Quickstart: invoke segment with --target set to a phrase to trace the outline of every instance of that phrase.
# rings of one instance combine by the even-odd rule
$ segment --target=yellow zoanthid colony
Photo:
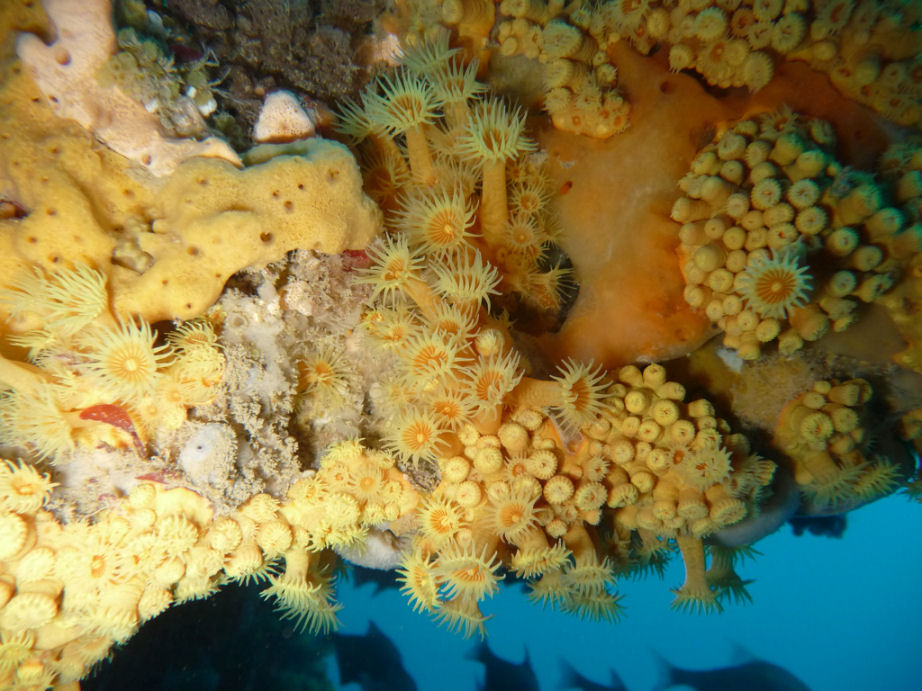
[[[909,259],[918,251],[922,230],[914,216],[887,202],[888,190],[871,175],[842,165],[835,157],[835,133],[823,120],[801,118],[786,110],[736,122],[700,151],[680,185],[685,194],[676,201],[670,216],[682,225],[680,232],[686,302],[703,311],[724,333],[723,342],[745,359],[758,359],[763,344],[777,340],[780,351],[788,354],[831,331],[845,331],[857,318],[859,304],[875,302],[895,285]]]
[[[733,566],[745,546],[777,528],[795,509],[811,515],[848,510],[913,483],[913,460],[890,429],[902,414],[901,438],[922,439],[922,401],[890,391],[881,372],[811,350],[824,334],[860,330],[862,317],[878,307],[906,340],[900,364],[919,369],[916,297],[920,294],[920,157],[916,139],[888,150],[879,179],[841,163],[831,124],[784,110],[752,114],[709,131],[661,220],[676,227],[669,257],[686,282],[685,299],[723,333],[722,357],[749,386],[750,408],[760,408],[763,391],[785,392],[756,425],[731,405],[716,373],[703,387],[683,364],[549,361],[529,333],[558,328],[582,279],[562,249],[567,232],[553,201],[567,191],[550,182],[553,153],[537,143],[541,125],[601,138],[630,135],[627,103],[608,52],[621,37],[647,53],[657,41],[718,86],[765,86],[751,74],[758,54],[795,56],[829,42],[853,51],[861,3],[827,27],[828,3],[500,3],[409,3],[389,25],[414,25],[435,14],[450,27],[408,36],[399,63],[340,106],[335,131],[352,147],[319,138],[254,148],[235,161],[181,156],[161,170],[131,158],[150,123],[119,135],[126,159],[113,153],[74,121],[59,125],[36,83],[67,84],[70,62],[35,75],[7,55],[0,105],[0,315],[0,688],[73,687],[147,620],[182,602],[208,597],[226,582],[258,582],[282,615],[310,633],[326,633],[338,624],[333,570],[343,561],[394,570],[411,606],[464,636],[485,635],[485,605],[508,573],[526,582],[530,599],[584,617],[615,622],[622,616],[617,577],[654,570],[680,552],[686,581],[674,589],[674,609],[708,613],[749,595]],[[492,54],[541,60],[549,120],[494,94],[478,75]],[[722,40],[743,57],[736,70],[710,72],[706,58]],[[897,42],[879,56],[881,70],[911,72],[914,59]],[[795,371],[806,381],[780,388],[755,382],[758,366],[764,372]],[[101,111],[120,80],[102,72],[90,96]],[[31,70],[46,68],[43,49],[26,40]],[[887,3],[873,21],[899,25]],[[884,28],[872,28],[864,45],[877,46]],[[94,32],[89,19],[66,43]],[[790,508],[779,519],[768,503],[782,501]],[[109,4],[96,0],[97,23]]]
[[[442,479],[418,512],[419,532],[401,570],[405,590],[415,605],[467,634],[482,630],[484,617],[476,603],[496,592],[501,567],[530,580],[535,596],[582,614],[613,619],[618,615],[617,597],[610,590],[616,571],[644,562],[677,537],[687,559],[688,581],[678,592],[677,603],[709,608],[717,597],[704,580],[702,538],[745,517],[755,506],[761,488],[771,481],[774,464],[750,453],[748,442],[715,416],[714,407],[703,398],[685,404],[685,390],[658,365],[623,368],[612,381],[600,368],[569,361],[550,379],[534,379],[513,342],[507,319],[489,309],[497,291],[519,290],[526,305],[555,309],[562,276],[560,269],[541,271],[542,255],[551,250],[547,184],[531,142],[524,138],[521,115],[496,99],[482,96],[470,69],[462,71],[443,35],[409,53],[402,69],[366,91],[362,104],[348,107],[342,129],[360,141],[372,191],[391,212],[386,218],[389,233],[368,250],[371,263],[360,280],[371,284],[378,301],[364,318],[364,327],[398,362],[382,406],[388,410],[384,446],[410,465],[437,461]],[[614,535],[597,530],[607,512],[614,516]],[[453,87],[465,95],[452,102],[435,97]],[[392,137],[395,131],[407,132],[405,157]],[[642,544],[631,545],[632,530],[642,536]]]
[[[81,446],[91,447],[102,442],[111,446],[133,445],[139,455],[145,454],[145,444],[159,425],[174,430],[185,422],[187,408],[208,403],[217,395],[225,362],[210,323],[203,320],[187,322],[171,333],[166,343],[158,344],[148,322],[114,316],[109,308],[105,276],[81,263],[51,275],[38,268],[19,277],[0,297],[11,320],[16,321],[18,334],[8,339],[11,345],[28,349],[28,363],[2,359],[3,380],[14,387],[4,395],[1,405],[3,443],[25,447],[37,458],[57,459]]]
[[[558,128],[600,138],[622,131],[628,125],[629,99],[618,89],[618,65],[607,50],[622,40],[645,56],[655,48],[666,50],[671,71],[694,70],[709,84],[720,88],[743,87],[754,93],[768,86],[782,61],[799,61],[828,74],[833,84],[844,94],[905,125],[919,124],[922,69],[918,49],[919,7],[913,3],[871,0],[691,0],[684,2],[665,0],[616,0],[594,3],[529,0],[504,0],[499,4],[500,20],[496,36],[501,56],[520,56],[541,62],[546,108]]]
[[[816,505],[824,508],[848,503],[863,502],[887,492],[898,482],[899,470],[884,454],[874,452],[874,439],[868,434],[867,425],[872,390],[867,381],[856,379],[842,382],[823,380],[815,382],[812,389],[793,400],[782,410],[774,442],[793,460],[795,480],[802,486]]]
[[[5,462],[0,475],[2,498],[0,557],[5,567],[0,582],[3,684],[26,688],[43,688],[52,684],[80,680],[94,664],[108,656],[111,646],[128,639],[141,624],[177,603],[209,596],[225,581],[266,581],[265,596],[273,599],[281,613],[311,632],[327,631],[335,625],[338,606],[333,599],[330,580],[331,554],[322,550],[356,541],[369,527],[389,520],[393,530],[417,504],[416,492],[384,454],[367,452],[357,443],[345,443],[330,450],[319,471],[293,485],[283,503],[267,494],[256,494],[231,514],[215,516],[212,504],[195,492],[179,487],[167,489],[160,483],[138,483],[122,502],[88,520],[74,520],[64,525],[42,507],[54,484],[28,464]],[[283,558],[285,568],[274,567]]]

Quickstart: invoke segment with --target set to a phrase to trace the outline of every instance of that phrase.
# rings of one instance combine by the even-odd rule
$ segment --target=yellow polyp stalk
[[[909,229],[890,238],[888,242],[888,249],[893,257],[899,260],[907,259],[916,253],[922,251],[922,230],[917,226],[911,226]]]
[[[731,549],[711,546],[711,563],[709,571],[712,582],[716,580],[724,580],[728,577],[736,575],[733,566],[733,553]]]
[[[588,443],[583,436],[581,442],[578,448],[573,453],[565,453],[563,460],[558,471],[559,473],[578,478],[582,477],[583,473],[583,462],[590,456],[589,452]]]
[[[417,306],[425,317],[431,319],[435,319],[437,315],[437,311],[441,301],[439,297],[425,281],[414,277],[409,277],[404,286],[404,291]]]
[[[684,488],[679,491],[677,507],[677,511],[679,515],[689,520],[701,518],[708,515],[708,508],[704,502],[700,491],[692,488]]]
[[[401,167],[401,171],[406,173],[409,178],[410,170],[406,163],[402,152],[393,139],[385,135],[371,133],[367,139],[380,151],[382,155],[393,161]]]
[[[546,418],[534,433],[534,438],[544,438],[554,440],[562,449],[564,445],[556,425],[550,418]]]
[[[473,529],[473,534],[472,541],[476,552],[482,552],[487,555],[493,555],[497,553],[500,547],[500,538],[493,529],[486,523]]]
[[[120,327],[121,321],[112,314],[108,309],[104,309],[91,321],[84,326],[81,330],[86,329],[92,329],[99,328],[112,330]]]
[[[681,590],[692,593],[705,593],[709,591],[706,580],[705,555],[702,541],[698,538],[678,535],[676,540],[683,558],[685,569],[685,581]]]
[[[290,549],[284,553],[285,562],[284,581],[291,583],[300,583],[306,581],[309,565],[309,556],[306,550],[302,549]]]
[[[485,243],[492,248],[498,247],[502,243],[504,232],[508,219],[508,212],[505,167],[505,159],[495,161],[484,160],[482,171],[483,180],[480,213],[481,232]]]
[[[654,488],[653,493],[653,497],[655,501],[661,500],[675,503],[679,501],[680,493],[678,486],[672,481],[665,479],[660,479]]]
[[[493,435],[497,432],[502,423],[502,418],[503,404],[498,404],[491,408],[483,410],[477,413],[473,420],[473,424],[478,431],[483,435]]]
[[[734,497],[728,492],[727,487],[723,484],[714,484],[705,491],[705,495],[708,501],[713,505],[720,501],[727,499],[733,499]]]
[[[527,377],[523,377],[519,383],[511,393],[511,402],[520,407],[540,410],[547,407],[561,404],[561,391],[559,382],[551,380],[539,380]]]
[[[416,183],[427,186],[435,184],[436,178],[428,143],[422,125],[418,124],[406,130],[405,134],[411,172]]]
[[[615,519],[616,523],[619,527],[628,531],[638,529],[637,516],[639,509],[636,503],[618,508],[615,515]],[[643,531],[652,534],[652,531],[647,531],[644,528]]]
[[[51,383],[53,379],[50,374],[31,364],[8,360],[0,355],[0,384],[4,388],[11,388],[23,395],[37,396],[43,383]]]
[[[470,115],[470,110],[466,100],[449,103],[445,109],[445,119],[447,126],[448,132],[461,132],[467,122]]]
[[[642,548],[644,552],[651,553],[657,550],[661,549],[661,544],[655,532],[640,528],[637,532],[642,544]]]
[[[548,541],[544,530],[536,527],[533,527],[525,532],[515,543],[516,547],[523,551],[528,550],[544,550],[548,548]]]
[[[488,487],[492,484],[505,481],[506,477],[505,468],[500,468],[499,470],[488,472],[479,471],[481,480],[484,486]]]
[[[40,650],[53,650],[63,646],[74,641],[76,636],[74,627],[68,626],[63,626],[59,623],[54,621],[40,628],[37,637],[37,642],[42,646]],[[60,689],[79,691],[80,689],[79,682],[72,682],[77,686],[71,686],[67,684],[55,683],[54,689]]]
[[[577,565],[598,561],[598,557],[596,551],[595,546],[589,534],[582,523],[575,523],[568,530],[563,539],[567,547],[572,553],[574,561]]]
[[[441,443],[439,447],[439,456],[446,458],[450,458],[463,454],[464,446],[458,437],[456,433],[445,433],[439,436]]]
[[[823,484],[830,482],[835,479],[839,472],[838,466],[828,452],[824,451],[818,451],[805,454],[795,459],[800,464],[806,469],[816,482]]]
[[[453,304],[460,309],[468,313],[475,312],[479,310],[481,304],[479,300],[466,300],[457,298],[452,300]]]

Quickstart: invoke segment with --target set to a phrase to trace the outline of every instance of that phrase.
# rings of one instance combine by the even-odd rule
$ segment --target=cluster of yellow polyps
[[[922,236],[922,138],[916,136],[907,138],[893,144],[883,155],[880,162],[880,169],[884,180],[892,186],[894,198],[912,226],[910,230],[918,236]],[[922,373],[922,321],[918,314],[918,305],[922,304],[922,252],[917,252],[910,261],[899,284],[879,301],[887,308],[893,321],[908,344],[908,348],[894,358],[900,364]]]
[[[230,546],[220,546],[209,503],[191,491],[180,489],[164,491],[150,484],[139,485],[118,508],[100,513],[92,525],[81,520],[62,526],[51,513],[41,509],[53,484],[28,464],[5,462],[0,467],[0,559],[3,565],[0,587],[0,685],[42,689],[56,682],[73,682],[83,677],[96,662],[106,657],[113,643],[127,640],[142,622],[155,616],[174,603],[211,594]]]
[[[642,371],[631,365],[618,371],[618,381],[607,390],[606,411],[596,422],[582,429],[589,440],[588,453],[597,453],[611,465],[604,479],[608,490],[607,506],[614,508],[614,524],[620,539],[627,540],[635,530],[643,543],[640,553],[650,556],[667,540],[675,538],[686,562],[686,583],[676,591],[676,608],[708,609],[717,605],[716,594],[705,580],[702,538],[742,519],[759,500],[763,488],[771,482],[775,464],[750,453],[749,441],[741,434],[731,433],[726,422],[716,417],[713,406],[705,398],[684,403],[684,387],[667,379],[663,367],[651,364]]]
[[[111,314],[105,276],[84,264],[49,274],[38,268],[20,275],[0,296],[12,318],[12,327],[18,334],[10,339],[13,344],[28,349],[28,363],[0,358],[0,382],[7,392],[0,402],[0,436],[5,444],[24,447],[37,456],[52,459],[81,445],[91,447],[103,441],[113,447],[133,447],[143,454],[143,442],[151,437],[157,428],[176,429],[186,420],[187,408],[209,402],[217,395],[224,370],[224,359],[211,326],[203,320],[186,322],[169,335],[167,345],[155,345],[156,334],[144,320],[119,319]]]
[[[545,93],[544,105],[557,129],[604,139],[622,131],[628,126],[629,107],[617,87],[617,70],[604,52],[609,42],[618,39],[599,19],[601,13],[593,16],[589,8],[570,5],[574,9],[568,17],[564,16],[562,3],[520,2],[505,0],[499,8],[507,17],[499,23],[497,34],[500,54],[507,56],[523,55],[541,61]]]
[[[406,56],[407,67],[365,94],[363,105],[349,108],[342,129],[364,142],[368,182],[391,212],[390,234],[368,250],[371,264],[361,279],[373,285],[378,302],[365,316],[365,327],[394,357],[397,368],[381,411],[386,423],[385,444],[406,464],[438,463],[442,480],[417,511],[419,533],[402,569],[402,579],[414,605],[467,636],[484,630],[480,602],[496,592],[501,563],[530,581],[536,598],[549,600],[579,614],[610,619],[618,617],[618,597],[610,591],[615,569],[635,566],[676,538],[688,563],[688,580],[678,592],[677,606],[710,608],[718,595],[705,580],[703,537],[743,518],[771,477],[775,466],[750,454],[747,440],[730,432],[705,399],[684,404],[684,388],[667,380],[663,367],[623,368],[615,384],[600,369],[567,361],[552,380],[527,379],[520,354],[513,347],[505,321],[488,315],[489,297],[503,281],[514,286],[509,230],[528,196],[539,210],[543,196],[518,184],[516,153],[530,147],[518,122],[499,101],[482,99],[465,70],[450,68],[466,87],[454,89],[454,101],[431,96],[451,90],[422,79],[426,65],[453,64],[446,44],[430,43]],[[634,530],[646,544],[636,551],[629,547]],[[597,529],[607,518],[615,520],[612,534]]]
[[[744,518],[774,474],[774,464],[751,454],[746,437],[730,433],[725,422],[715,417],[713,406],[703,398],[685,404],[683,386],[667,380],[662,366],[623,367],[615,384],[601,373],[568,362],[557,379],[546,381],[525,378],[504,398],[500,426],[493,431],[475,423],[465,423],[447,442],[462,449],[437,455],[442,480],[418,512],[419,533],[401,571],[404,589],[415,606],[468,635],[482,631],[484,619],[477,602],[495,593],[501,563],[528,582],[534,599],[551,602],[579,615],[613,620],[619,616],[618,597],[610,591],[616,570],[644,565],[676,539],[688,567],[686,583],[677,591],[676,607],[705,610],[718,606],[717,593],[705,576],[703,538]],[[613,532],[597,530],[613,519]],[[631,534],[639,535],[642,545],[632,545]]]
[[[518,408],[502,416],[503,422],[494,433],[483,433],[473,424],[465,424],[457,435],[464,449],[456,455],[438,457],[442,480],[418,512],[419,532],[401,570],[404,589],[414,607],[430,613],[439,621],[468,635],[483,633],[484,617],[477,604],[497,591],[501,564],[530,581],[534,597],[549,600],[581,615],[612,620],[619,618],[618,597],[608,588],[614,581],[613,565],[599,553],[589,530],[599,523],[610,491],[604,484],[610,461],[581,449],[577,454],[563,451],[552,421],[535,409]]]
[[[867,405],[873,393],[869,383],[861,378],[846,381],[824,380],[815,382],[812,390],[799,396],[783,409],[773,442],[793,460],[795,479],[821,508],[840,509],[867,502],[892,492],[899,482],[899,469],[886,458],[872,453],[874,440],[867,427]]]
[[[821,3],[814,0],[813,17],[809,25],[809,34],[797,48],[788,54],[790,58],[809,62],[813,68],[828,73],[831,81],[846,96],[872,108],[886,117],[903,125],[918,126],[922,121],[922,61],[919,50],[922,33],[920,26],[922,11],[916,3],[891,3],[874,0],[837,0]]]
[[[918,98],[922,89],[922,67],[919,60],[919,8],[902,5],[891,7],[875,0],[786,3],[782,0],[671,2],[631,0],[605,3],[503,0],[499,10],[510,18],[500,22],[496,35],[503,55],[522,55],[545,62],[546,106],[558,128],[599,137],[609,136],[626,126],[627,108],[614,88],[617,70],[605,52],[609,46],[623,39],[645,55],[658,45],[668,45],[669,67],[675,71],[694,69],[711,84],[724,88],[743,86],[757,92],[773,79],[777,59],[807,60],[814,68],[828,73],[838,90],[902,124],[919,123],[922,116]],[[616,107],[606,106],[606,101],[615,101]],[[620,116],[616,125],[610,118]]]
[[[133,489],[125,501],[97,515],[93,522],[75,521],[63,526],[42,507],[54,484],[27,463],[0,462],[0,685],[40,689],[57,682],[75,682],[108,653],[112,644],[126,641],[142,623],[176,603],[210,596],[224,580],[268,580],[263,596],[274,599],[279,610],[311,633],[326,632],[336,624],[336,611],[330,580],[331,554],[326,548],[360,543],[370,527],[385,524],[397,534],[411,526],[418,495],[394,465],[395,459],[383,453],[366,451],[358,442],[344,442],[328,450],[320,470],[292,486],[284,503],[266,494],[255,495],[232,514],[214,518],[211,503],[192,491],[142,483]],[[272,568],[282,558],[284,569]]]
[[[904,124],[919,122],[920,112],[910,93],[916,93],[922,83],[909,75],[917,54],[918,32],[911,17],[891,12],[878,2],[856,2],[852,0],[832,0],[828,2],[804,2],[794,6],[781,0],[744,0],[729,7],[726,3],[706,0],[669,9],[666,3],[653,2],[642,20],[638,17],[638,32],[630,40],[643,46],[662,40],[670,44],[669,61],[673,70],[695,69],[710,83],[721,87],[744,86],[756,92],[772,79],[776,59],[806,60],[816,69],[829,73],[834,84],[845,94]],[[899,97],[889,103],[887,96]]]
[[[486,87],[475,80],[476,64],[464,65],[448,44],[447,34],[441,34],[406,55],[403,66],[393,76],[380,78],[364,92],[362,103],[347,106],[338,127],[358,145],[368,192],[388,213],[384,221],[389,230],[400,234],[400,240],[384,241],[371,251],[382,270],[369,280],[388,303],[403,275],[396,266],[403,262],[403,273],[419,267],[425,255],[432,267],[434,295],[422,312],[432,319],[438,297],[456,301],[463,310],[502,287],[505,292],[518,292],[523,301],[541,310],[555,310],[559,305],[558,289],[565,272],[545,266],[544,256],[556,230],[547,208],[550,193],[538,163],[527,156],[536,146],[525,136],[523,112],[493,98],[482,97]]]
[[[320,462],[320,471],[294,483],[288,493],[290,502],[281,507],[281,512],[293,528],[305,531],[310,549],[319,550],[330,547],[348,546],[362,541],[369,527],[386,524],[395,535],[406,532],[408,526],[400,523],[403,518],[405,523],[417,508],[418,494],[395,466],[395,457],[382,451],[366,450],[359,441],[352,440],[339,443],[327,449]]]
[[[679,185],[685,194],[675,202],[671,217],[679,223],[686,302],[702,310],[724,331],[724,345],[736,349],[743,359],[757,359],[763,344],[778,339],[781,352],[789,353],[833,330],[842,331],[856,319],[856,306],[876,300],[894,285],[904,264],[921,243],[918,227],[909,227],[904,212],[886,204],[885,192],[868,174],[847,169],[834,156],[835,135],[828,123],[817,119],[803,119],[783,111],[736,122],[702,150]]]

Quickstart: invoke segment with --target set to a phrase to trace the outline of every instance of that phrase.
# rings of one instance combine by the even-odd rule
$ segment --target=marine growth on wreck
[[[156,10],[138,0],[14,0],[0,9],[0,445],[0,688],[71,688],[147,621],[186,601],[207,598],[229,581],[261,583],[281,615],[313,634],[337,627],[336,571],[345,563],[395,570],[409,606],[465,637],[487,635],[483,604],[509,575],[525,582],[530,599],[585,618],[622,619],[621,577],[659,572],[670,558],[684,561],[686,580],[662,596],[690,613],[717,612],[748,596],[734,565],[750,546],[792,518],[840,514],[895,492],[922,497],[917,454],[922,445],[922,3],[891,0],[614,0],[607,2],[416,0],[394,3],[309,3],[290,19],[288,3],[172,3]],[[225,43],[232,26],[247,40]]]

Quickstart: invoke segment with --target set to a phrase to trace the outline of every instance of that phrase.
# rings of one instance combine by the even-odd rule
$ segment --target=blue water
[[[907,690],[922,688],[918,660],[922,614],[922,552],[917,537],[922,521],[922,507],[896,495],[849,514],[847,530],[841,539],[806,535],[794,538],[788,526],[755,546],[764,555],[739,567],[740,576],[756,580],[748,587],[754,603],[747,605],[728,604],[723,614],[702,616],[671,612],[669,588],[682,584],[684,571],[678,558],[670,565],[664,580],[621,581],[619,590],[625,595],[626,617],[618,624],[592,623],[530,605],[520,588],[504,588],[483,610],[496,616],[488,624],[489,644],[498,655],[519,662],[527,648],[544,691],[558,687],[558,658],[565,657],[579,670],[599,682],[608,681],[607,667],[614,668],[631,691],[644,691],[655,686],[661,671],[652,650],[679,666],[704,668],[728,665],[741,648],[750,654],[788,669],[815,691],[840,691],[844,689]],[[342,633],[364,634],[370,618],[401,647],[405,665],[422,690],[471,691],[483,666],[464,659],[473,644],[436,627],[426,616],[412,613],[396,590],[372,595],[373,587],[342,584],[340,590]],[[330,660],[330,679],[339,680],[335,663]],[[341,688],[354,691],[360,687],[352,683]]]
[[[917,537],[922,518],[922,507],[896,495],[851,513],[843,538],[794,536],[788,526],[756,545],[762,556],[739,567],[741,577],[756,580],[748,587],[754,603],[740,606],[729,604],[722,615],[698,616],[670,611],[670,590],[683,582],[681,559],[675,558],[663,579],[620,582],[627,616],[617,624],[593,623],[531,605],[519,586],[506,586],[483,609],[495,617],[488,622],[489,645],[497,655],[518,663],[527,649],[543,691],[558,688],[560,658],[565,658],[585,675],[600,682],[608,681],[608,668],[616,670],[630,691],[654,689],[663,672],[657,654],[678,666],[703,669],[727,666],[747,654],[786,668],[815,691],[908,691],[922,688],[918,674],[919,624],[922,619],[922,554]],[[107,664],[83,684],[84,691],[259,691],[270,688],[286,691],[317,689],[324,667],[334,687],[358,691],[357,684],[341,686],[331,641],[296,634],[259,595],[259,585],[226,588],[213,598],[172,608],[148,624]],[[484,672],[481,664],[466,659],[474,644],[437,627],[427,616],[413,613],[395,588],[375,594],[373,584],[356,587],[347,580],[338,586],[343,634],[364,635],[371,619],[400,648],[404,664],[421,691],[472,691]]]

